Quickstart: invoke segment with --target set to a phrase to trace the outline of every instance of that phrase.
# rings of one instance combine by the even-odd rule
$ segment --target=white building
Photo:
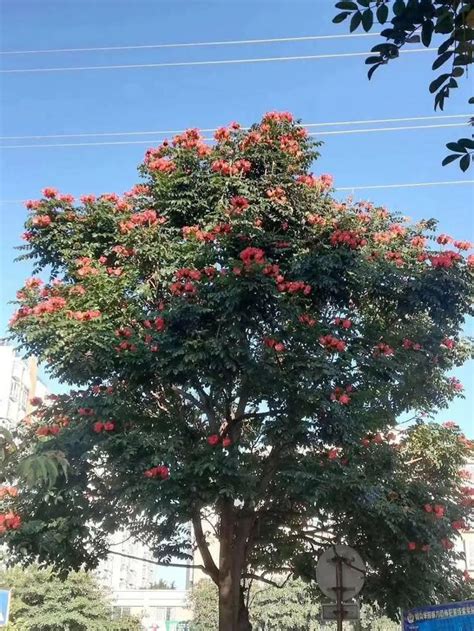
[[[128,615],[136,616],[141,620],[143,627],[146,631],[187,631],[187,623],[191,618],[191,613],[188,603],[188,592],[184,590],[118,590],[111,594],[114,618],[119,618]]]
[[[0,426],[10,429],[20,422],[31,410],[29,400],[33,397],[44,397],[48,392],[46,387],[39,379],[36,359],[31,357],[26,360],[22,359],[15,351],[14,347],[7,344],[4,340],[0,340]]]
[[[111,554],[103,561],[99,565],[95,573],[98,580],[109,590],[141,590],[148,589],[154,581],[156,566],[145,561],[152,561],[153,557],[150,551],[142,544],[133,539],[127,532],[119,531],[111,537],[109,547],[116,554]]]

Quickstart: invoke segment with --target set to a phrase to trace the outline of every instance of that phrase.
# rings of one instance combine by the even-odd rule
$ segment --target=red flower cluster
[[[422,552],[429,552],[430,548],[430,544],[418,544],[415,542],[409,542],[407,545],[408,550],[413,552],[417,550],[418,546]]]
[[[124,234],[128,233],[136,227],[140,226],[144,226],[149,227],[158,224],[162,224],[166,222],[165,218],[157,215],[156,211],[150,209],[137,213],[133,214],[130,220],[126,221],[120,222],[119,227],[121,233]]]
[[[387,344],[382,342],[376,345],[372,353],[376,356],[390,356],[394,354],[394,349]]]
[[[331,245],[335,246],[344,245],[352,249],[356,249],[364,246],[367,244],[367,240],[360,237],[356,232],[348,230],[338,230],[333,231],[330,240]]]
[[[339,339],[331,335],[320,336],[319,340],[320,344],[328,350],[332,352],[343,352],[346,348],[346,343],[342,340]]]
[[[153,467],[144,472],[144,476],[147,478],[159,478],[164,480],[169,478],[169,468],[164,465]]]
[[[327,223],[327,219],[319,215],[310,214],[307,216],[307,220],[310,225],[316,225],[325,226]]]
[[[426,237],[416,236],[412,238],[410,242],[413,247],[418,248],[424,248],[426,244]]]
[[[445,245],[453,242],[453,238],[448,235],[444,234],[442,234],[438,236],[437,241],[440,244]]]
[[[42,202],[39,200],[27,200],[24,205],[29,210],[36,210],[41,207]]]
[[[332,448],[328,451],[327,456],[329,460],[335,460],[339,458],[342,454],[342,448],[338,447],[336,448]]]
[[[456,343],[455,340],[454,340],[450,338],[444,338],[442,342],[441,341],[441,345],[450,350],[451,350],[455,347]]]
[[[448,539],[446,538],[445,538],[441,540],[441,544],[445,550],[451,550],[453,547],[454,549],[454,543]]]
[[[338,317],[336,317],[334,321],[335,326],[340,326],[344,329],[350,329],[352,325],[352,321],[350,319],[346,319]]]
[[[449,380],[449,382],[451,386],[456,392],[460,392],[463,391],[464,388],[461,382],[457,378],[453,377],[452,376]]]
[[[263,340],[265,345],[269,348],[273,348],[276,352],[282,352],[286,349],[283,343],[276,340],[272,338],[267,338],[267,337]]]
[[[99,422],[94,423],[92,427],[93,431],[96,433],[109,432],[114,430],[115,428],[115,424],[113,421],[109,421],[103,422],[97,421]]]
[[[273,112],[268,112],[264,115],[262,120],[265,122],[275,122],[279,123],[286,122],[292,123],[294,119],[293,115],[289,112],[281,112],[271,111]]]
[[[82,407],[78,409],[78,414],[81,416],[93,416],[95,413],[93,409],[91,408],[84,408]]]
[[[177,167],[175,163],[171,160],[162,156],[161,158],[152,159],[147,162],[147,165],[150,171],[165,173],[171,173],[175,171]]]
[[[43,228],[49,226],[52,222],[52,218],[48,215],[39,215],[32,218],[32,225],[39,228]]]
[[[242,261],[246,267],[248,267],[254,264],[261,265],[265,264],[265,254],[263,250],[259,248],[252,247],[248,247],[240,252],[239,256]]]
[[[232,214],[240,215],[249,207],[250,203],[246,197],[242,196],[233,196],[230,201],[232,209],[231,210]]]
[[[297,158],[302,155],[301,147],[299,141],[293,137],[289,135],[282,135],[280,139],[280,149],[284,152],[288,154]]]
[[[316,321],[313,317],[306,313],[302,314],[298,317],[299,322],[310,327],[311,327],[315,326],[316,322]]]
[[[251,169],[251,163],[247,160],[242,159],[236,161],[232,164],[221,159],[213,162],[211,166],[212,171],[227,176],[231,176],[239,174],[243,174],[248,173]]]
[[[443,423],[442,426],[443,427],[447,429],[456,429],[459,427],[458,424],[453,421],[447,421]]]
[[[4,534],[7,530],[11,529],[12,530],[16,530],[20,528],[21,524],[21,520],[20,516],[12,512],[4,514],[0,514],[0,534]]]
[[[188,129],[181,134],[174,136],[172,144],[185,149],[196,150],[199,156],[207,156],[212,150],[203,141],[202,137],[198,129]]]
[[[40,397],[35,396],[35,397],[30,398],[30,400],[29,401],[32,406],[39,406],[43,404],[43,399]]]
[[[35,432],[37,436],[41,436],[56,435],[60,432],[60,426],[56,424],[54,424],[50,426],[41,426],[37,428],[36,432]]]
[[[232,440],[228,437],[221,438],[218,434],[213,434],[207,437],[207,439],[208,445],[215,446],[222,442],[222,444],[223,448],[227,448],[232,444]]]
[[[455,262],[462,260],[462,257],[459,253],[449,250],[436,255],[433,255],[428,257],[431,262],[433,268],[451,268]]]
[[[165,320],[161,317],[156,317],[153,323],[149,320],[144,320],[143,325],[146,329],[150,329],[154,328],[156,330],[160,332],[164,330],[166,326]]]
[[[273,189],[268,189],[266,192],[267,197],[272,201],[277,204],[283,205],[288,202],[285,191],[282,187],[277,187]]]
[[[456,520],[452,522],[451,525],[454,530],[466,530],[467,528],[467,524],[462,520]]]
[[[441,519],[444,515],[445,513],[445,509],[442,505],[436,504],[432,505],[428,503],[429,504],[425,504],[423,508],[425,512],[430,513],[432,513],[437,519]]]
[[[468,241],[454,241],[453,245],[457,248],[457,249],[466,251],[472,248],[474,246]]]
[[[47,187],[42,190],[42,192],[43,196],[47,198],[52,199],[57,197],[59,193],[57,189],[51,187]]]
[[[303,281],[283,281],[279,282],[277,281],[277,289],[281,292],[287,292],[291,294],[302,292],[306,296],[310,294],[312,290],[311,286]]]
[[[16,497],[18,494],[18,490],[16,487],[10,486],[0,486],[0,499],[2,499],[6,497]]]
[[[230,139],[232,133],[240,129],[240,124],[236,122],[232,122],[228,127],[222,127],[216,130],[214,137],[217,142],[224,142]]]
[[[373,436],[367,436],[361,440],[361,444],[366,447],[370,446],[371,444],[375,444],[380,445],[387,441],[388,442],[392,441],[396,439],[396,433],[390,432],[384,437],[381,433],[377,433]]]
[[[116,253],[117,255],[127,257],[133,256],[135,254],[135,250],[132,248],[127,248],[123,246],[119,245],[117,245],[112,248],[112,251]]]
[[[213,238],[212,233],[204,231],[199,228],[199,226],[184,226],[182,229],[183,237],[186,238],[193,236],[199,241],[211,241]]]
[[[146,185],[142,184],[138,184],[133,186],[131,190],[124,193],[124,197],[133,197],[144,196],[150,194],[150,188]]]
[[[407,338],[405,338],[402,343],[402,347],[407,350],[413,349],[412,350],[418,351],[422,349],[422,347],[419,343],[415,343],[415,342]]]
[[[98,310],[90,310],[86,311],[67,311],[67,317],[81,322],[88,321],[99,318],[103,314]]]
[[[339,402],[340,404],[345,405],[350,404],[351,398],[348,393],[353,391],[353,385],[349,385],[344,388],[340,387],[336,387],[334,391],[331,393],[330,398],[333,401]]]

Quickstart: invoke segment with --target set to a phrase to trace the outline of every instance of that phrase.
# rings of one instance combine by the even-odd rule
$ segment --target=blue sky
[[[219,126],[235,119],[248,125],[269,110],[289,110],[308,123],[433,115],[433,103],[427,88],[431,75],[432,53],[407,55],[375,73],[374,79],[368,83],[363,57],[241,65],[2,75],[2,101],[1,136],[152,130]],[[90,47],[301,36],[347,32],[347,24],[332,25],[333,0],[70,0],[2,0],[2,50]],[[472,171],[462,175],[456,166],[440,167],[446,142],[467,134],[460,128],[328,136],[314,171],[334,174],[336,187],[473,179]],[[124,191],[137,181],[136,167],[148,145],[3,150],[1,154],[1,200],[36,198],[41,188],[48,185],[73,194]],[[150,63],[367,51],[378,40],[362,38],[298,43],[198,48],[2,56],[3,69],[19,68]],[[356,191],[356,196],[374,201],[415,218],[437,217],[440,231],[474,242],[473,187],[465,185],[447,187]],[[0,331],[4,330],[12,309],[6,305],[29,272],[28,265],[12,263],[26,213],[21,204],[0,205],[1,259],[1,292]],[[471,364],[457,373],[465,385],[467,399],[456,401],[440,420],[455,419],[467,430],[471,422],[474,396],[474,378]],[[445,114],[466,114],[470,88],[467,81],[447,103]]]

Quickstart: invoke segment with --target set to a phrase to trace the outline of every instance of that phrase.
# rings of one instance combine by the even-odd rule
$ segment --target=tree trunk
[[[245,604],[244,594],[241,584],[242,571],[245,563],[245,547],[246,537],[242,537],[242,533],[237,533],[233,505],[229,502],[223,501],[220,520],[219,585],[219,631],[251,631],[247,608]]]

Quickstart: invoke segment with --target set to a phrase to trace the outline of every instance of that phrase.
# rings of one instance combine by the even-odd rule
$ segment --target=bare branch
[[[289,574],[283,582],[283,583],[279,584],[267,578],[263,575],[259,575],[252,573],[245,573],[242,578],[247,578],[266,583],[280,589],[284,587],[292,575],[292,573]]]
[[[170,563],[160,562],[123,553],[107,549],[107,552],[110,554],[143,562],[160,566],[169,567],[191,568],[198,569],[208,574],[209,574],[206,568],[202,565],[185,564],[177,563]]]

